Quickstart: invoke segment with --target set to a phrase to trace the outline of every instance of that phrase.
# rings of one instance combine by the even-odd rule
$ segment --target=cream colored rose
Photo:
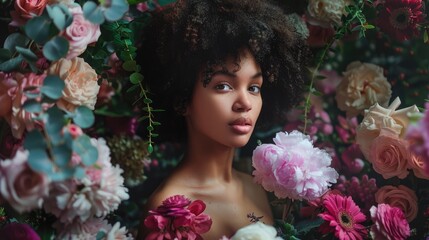
[[[65,82],[65,87],[63,91],[63,96],[57,103],[59,107],[72,112],[77,106],[83,105],[93,110],[97,99],[97,95],[100,87],[97,82],[98,78],[95,71],[89,64],[85,62],[83,58],[76,57],[70,60],[66,59],[61,59],[58,61],[53,63],[48,70],[48,74],[57,75]]]
[[[397,187],[391,185],[387,185],[379,189],[375,194],[375,199],[378,204],[384,203],[388,204],[393,207],[397,207],[401,209],[404,213],[405,217],[406,217],[408,222],[410,222],[416,218],[418,211],[418,206],[417,197],[414,191],[404,185],[400,185]]]
[[[251,224],[240,229],[232,236],[230,240],[280,240],[283,238],[277,237],[276,238],[277,233],[276,229],[272,226],[264,224],[260,222],[256,222],[258,223]]]
[[[398,136],[391,130],[387,128],[382,128],[380,134],[378,137],[374,139],[372,146],[369,160],[372,164],[375,171],[383,176],[383,178],[388,179],[396,176],[401,179],[404,179],[408,174],[408,162],[411,156],[407,148],[407,141],[398,138]]]
[[[29,153],[28,151],[18,150],[13,159],[0,161],[0,194],[3,198],[6,201],[17,211],[21,213],[25,211],[29,211],[36,208],[40,208],[43,202],[43,198],[47,196],[49,191],[49,180],[45,175],[35,172],[28,166],[27,161]]]
[[[334,0],[336,1],[328,0],[310,0],[307,7],[307,11],[313,25],[317,25],[328,26],[334,24],[338,26],[343,25],[341,20],[342,16],[346,14],[345,8],[348,2],[343,0]]]
[[[418,108],[414,105],[400,110],[396,110],[399,106],[401,102],[399,98],[396,98],[390,105],[388,108],[381,107],[379,104],[375,104],[367,110],[365,110],[365,114],[363,120],[359,125],[356,131],[356,141],[365,157],[369,161],[371,161],[370,156],[370,150],[374,139],[380,135],[380,129],[385,128],[389,129],[401,138],[403,138],[409,123],[409,119],[407,115],[408,114],[419,112]]]
[[[377,65],[355,61],[349,64],[346,70],[343,74],[343,79],[337,87],[335,98],[339,109],[346,111],[347,117],[353,117],[364,112],[363,111],[377,103],[382,106],[387,106],[391,96],[391,86],[383,74],[383,69]]]

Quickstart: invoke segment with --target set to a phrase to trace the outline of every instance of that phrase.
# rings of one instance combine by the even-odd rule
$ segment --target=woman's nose
[[[232,107],[233,111],[240,112],[246,112],[251,110],[252,109],[252,105],[250,97],[248,92],[247,89],[246,90],[242,90],[238,92],[237,91],[237,96],[235,101]]]

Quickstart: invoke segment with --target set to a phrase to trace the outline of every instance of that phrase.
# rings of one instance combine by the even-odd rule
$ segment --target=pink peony
[[[406,219],[410,222],[416,218],[418,211],[418,200],[415,192],[411,189],[403,185],[399,185],[398,187],[387,185],[379,189],[375,194],[376,202],[379,204],[384,203],[388,204],[393,207],[398,207],[404,212]]]
[[[380,204],[376,207],[372,206],[370,210],[371,218],[374,223],[371,227],[370,233],[373,239],[386,239],[399,240],[408,239],[410,236],[410,228],[402,210],[396,207],[392,207],[388,204]]]
[[[308,136],[296,131],[289,133],[285,132],[277,133],[274,139],[276,146],[267,144],[259,146],[255,149],[252,159],[254,168],[253,174],[255,177],[255,181],[263,186],[268,186],[267,191],[274,191],[275,195],[280,198],[284,198],[313,200],[323,195],[331,184],[336,182],[338,175],[334,168],[328,167],[331,163],[331,158],[326,151],[314,147]],[[272,149],[268,151],[264,149],[268,147]],[[269,154],[259,154],[266,151]],[[281,151],[276,152],[279,148]]]
[[[71,25],[67,27],[63,35],[68,39],[70,44],[68,53],[66,57],[67,59],[71,59],[76,57],[83,53],[86,49],[88,44],[96,42],[101,34],[99,25],[94,24],[84,18],[82,9],[80,5],[73,5],[73,7],[69,8],[70,11],[73,16],[73,21]]]
[[[341,240],[356,239],[363,239],[367,236],[367,231],[365,227],[361,223],[365,222],[366,218],[364,214],[360,210],[360,209],[354,202],[351,197],[346,197],[336,194],[330,194],[324,199],[323,204],[325,208],[325,212],[318,215],[326,221],[321,227],[321,231],[324,233],[333,232],[337,238]]]
[[[411,157],[407,148],[408,143],[404,140],[400,139],[396,134],[387,128],[383,128],[380,132],[380,135],[376,138],[373,141],[369,158],[373,165],[374,170],[378,173],[382,175],[386,179],[391,178],[395,176],[403,180],[408,174],[407,168],[410,157]]]
[[[2,240],[38,240],[42,239],[39,236],[29,225],[16,222],[13,222],[6,225],[2,228],[0,230],[0,236],[2,236]]]
[[[0,161],[0,193],[4,200],[8,202],[14,209],[21,213],[25,211],[29,211],[42,206],[43,198],[48,195],[49,187],[50,182],[47,177],[34,171],[28,166],[27,161],[29,153],[28,151],[18,150],[13,159],[9,160]]]

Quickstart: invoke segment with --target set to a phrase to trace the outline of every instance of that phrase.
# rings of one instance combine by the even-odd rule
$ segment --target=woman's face
[[[230,147],[242,147],[247,143],[252,133],[262,107],[262,100],[260,91],[263,81],[261,70],[254,58],[248,51],[243,51],[240,57],[239,68],[237,68],[235,59],[229,58],[225,60],[226,72],[220,67],[216,68],[209,84],[204,88],[201,78],[197,80],[194,91],[192,100],[187,108],[186,115],[189,137],[193,138],[198,141],[209,141]]]

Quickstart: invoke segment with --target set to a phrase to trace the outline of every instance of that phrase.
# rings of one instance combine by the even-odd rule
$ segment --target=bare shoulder
[[[237,175],[241,180],[243,184],[247,189],[253,193],[265,194],[265,192],[263,188],[258,184],[254,182],[253,177],[252,175],[248,174],[243,172],[237,171]]]

